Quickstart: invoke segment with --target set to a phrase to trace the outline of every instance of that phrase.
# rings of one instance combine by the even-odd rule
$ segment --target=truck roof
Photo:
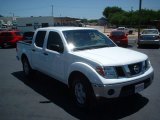
[[[151,28],[153,29],[142,29],[145,30],[159,30],[157,29]]]
[[[85,30],[83,29],[88,30],[94,30],[94,28],[80,27],[47,27],[43,28],[39,28],[38,30],[56,30],[60,31],[73,30]]]

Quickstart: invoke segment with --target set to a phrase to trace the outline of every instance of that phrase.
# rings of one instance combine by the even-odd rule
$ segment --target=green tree
[[[88,23],[88,20],[86,19],[81,19],[81,22],[84,23]]]
[[[92,19],[87,21],[90,23],[97,23],[99,21],[96,19]]]
[[[139,25],[139,21],[140,19],[140,24],[144,26],[147,26],[152,25],[152,21],[156,20],[160,20],[160,10],[157,11],[153,10],[146,9],[142,9],[140,15],[138,10],[136,11],[125,11],[120,8],[116,7],[106,7],[103,12],[103,15],[107,18],[108,18],[109,23],[119,26],[119,25],[130,26],[135,26]]]
[[[110,18],[108,17],[111,16],[116,13],[123,12],[125,11],[118,7],[106,7],[103,12],[103,14],[106,18]]]

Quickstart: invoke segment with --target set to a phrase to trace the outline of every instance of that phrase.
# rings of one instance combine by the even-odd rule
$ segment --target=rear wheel
[[[71,91],[74,102],[79,108],[84,109],[94,107],[96,102],[96,98],[94,94],[93,90],[90,83],[86,77],[82,76],[76,76],[76,78],[75,76],[71,86]]]
[[[157,45],[157,49],[159,49],[160,47],[160,45]]]
[[[1,45],[1,48],[5,48],[5,46],[3,42]]]
[[[124,44],[124,47],[127,48],[128,46],[128,44]]]
[[[33,72],[33,70],[30,65],[27,58],[25,57],[22,59],[23,71],[25,75],[25,76],[30,77],[32,76]]]
[[[137,44],[137,48],[141,48],[143,46],[141,44]]]

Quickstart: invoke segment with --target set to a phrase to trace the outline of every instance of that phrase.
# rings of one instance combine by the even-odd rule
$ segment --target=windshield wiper
[[[80,48],[74,48],[73,51],[77,51],[82,50],[91,49],[88,47],[82,47]]]
[[[93,46],[93,50],[95,48],[99,48],[110,47],[109,45],[105,44],[101,45],[99,45]]]
[[[111,47],[111,46],[104,44],[106,45],[102,45],[90,46],[78,48],[75,48],[73,49],[74,51],[81,50],[94,49],[107,47]]]

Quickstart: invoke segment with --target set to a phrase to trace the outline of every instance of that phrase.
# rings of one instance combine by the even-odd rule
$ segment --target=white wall
[[[28,31],[32,31],[36,29],[37,28],[42,27],[42,23],[48,23],[49,26],[53,26],[53,17],[26,17],[22,18],[17,18],[17,28],[23,32]],[[33,26],[26,26],[26,24],[30,24]]]

